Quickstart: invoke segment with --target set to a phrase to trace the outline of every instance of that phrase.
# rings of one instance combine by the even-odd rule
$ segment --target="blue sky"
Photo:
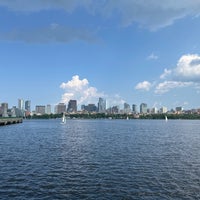
[[[37,105],[56,104],[60,102],[67,102],[71,99],[77,99],[79,104],[97,103],[99,96],[107,99],[108,106],[117,105],[122,106],[124,102],[131,104],[147,103],[149,108],[165,106],[169,109],[182,105],[185,109],[200,108],[200,4],[200,0],[168,0],[164,1],[154,0],[101,0],[48,0],[44,1],[38,0],[33,1],[25,0],[0,0],[0,63],[1,87],[0,102],[9,102],[9,107],[17,105],[17,99],[21,98],[25,100],[30,99],[32,103],[32,109]]]

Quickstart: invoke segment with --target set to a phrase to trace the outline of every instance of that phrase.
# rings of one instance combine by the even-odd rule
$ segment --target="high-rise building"
[[[24,100],[22,99],[18,99],[18,107],[20,110],[24,110]]]
[[[98,112],[101,113],[105,113],[106,111],[106,100],[100,97],[98,103]]]
[[[61,114],[65,112],[66,112],[66,104],[62,103],[59,103],[59,104],[55,106],[55,111],[54,109],[55,114]]]
[[[141,103],[140,106],[140,113],[142,114],[146,114],[147,112],[147,104],[145,103]]]
[[[160,112],[163,113],[167,113],[167,111],[168,111],[166,107],[162,107],[161,109],[160,107]]]
[[[46,107],[46,114],[51,114],[51,105],[49,103]]]
[[[36,112],[36,114],[41,114],[41,115],[45,114],[45,106],[41,105],[37,105],[35,110]]]
[[[69,113],[73,112],[77,112],[77,101],[75,100],[70,100],[68,103],[68,105],[67,112],[71,112]]]
[[[31,112],[31,102],[32,101],[28,100],[26,101],[25,102],[25,109],[26,111]]]
[[[2,117],[8,117],[8,103],[2,103],[1,105],[2,113]]]
[[[133,104],[132,106],[132,110],[133,114],[136,114],[137,112],[137,105]]]
[[[81,108],[82,111],[95,112],[97,111],[97,108],[95,104],[89,104],[86,106],[87,105],[82,105]]]
[[[124,113],[128,113],[127,114],[131,112],[131,109],[129,104],[128,103],[124,103]]]

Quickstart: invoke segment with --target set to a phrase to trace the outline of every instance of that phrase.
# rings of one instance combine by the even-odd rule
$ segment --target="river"
[[[14,200],[33,199],[51,200],[62,199],[84,199],[105,200],[109,199],[124,200],[134,199],[155,200],[165,199],[172,200],[179,200],[200,199],[200,121],[193,120],[169,120],[166,122],[163,120],[67,120],[67,124],[60,124],[61,119],[57,120],[26,120],[21,124],[0,127],[0,199],[10,199]]]

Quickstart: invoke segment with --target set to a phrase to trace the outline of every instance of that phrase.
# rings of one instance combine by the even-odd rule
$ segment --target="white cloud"
[[[183,55],[179,60],[177,64],[177,66],[174,70],[174,76],[179,79],[189,81],[200,82],[200,56],[196,54],[189,54],[187,55]]]
[[[155,89],[155,93],[158,94],[162,94],[167,92],[171,90],[171,89],[178,88],[187,87],[193,85],[193,83],[191,82],[186,82],[170,81],[165,81],[163,82],[158,84]]]
[[[187,54],[189,55],[184,55],[179,59],[175,68],[171,69],[164,69],[164,73],[160,75],[160,79],[165,79],[165,81],[160,83],[156,84],[152,84],[147,81],[142,82],[137,84],[135,88],[136,89],[142,89],[148,91],[149,91],[150,87],[152,87],[155,85],[155,93],[158,94],[162,94],[170,91],[171,90],[176,88],[191,87],[197,90],[199,90],[200,86],[200,56],[196,54]]]
[[[4,6],[8,8],[15,11],[34,12],[44,10],[56,10],[60,9],[64,10],[69,13],[74,11],[78,8],[82,7],[83,8],[90,13],[99,15],[100,14],[104,17],[111,18],[117,14],[121,17],[123,25],[126,26],[136,23],[144,27],[154,30],[173,24],[175,20],[183,18],[187,16],[198,16],[200,12],[200,0],[165,0],[164,2],[159,0],[150,0],[146,1],[142,0],[106,0],[102,1],[96,0],[58,0],[48,0],[44,1],[38,0],[31,1],[25,0],[0,0],[0,6]]]
[[[172,72],[171,70],[165,69],[164,68],[164,72],[160,77],[160,79],[164,79],[169,76]]]
[[[78,102],[78,104],[91,103],[97,102],[98,98],[105,95],[103,93],[99,93],[95,87],[91,87],[87,79],[83,79],[81,80],[78,75],[76,75],[71,78],[73,79],[69,81],[60,85],[60,88],[64,89],[65,93],[62,96],[61,102],[67,104],[70,99],[76,99]]]
[[[140,90],[144,90],[149,91],[152,85],[151,83],[147,81],[143,81],[143,82],[137,84],[135,88],[135,89]]]
[[[66,82],[61,83],[60,88],[64,90],[64,94],[62,95],[60,103],[61,102],[67,104],[71,98],[77,100],[79,106],[80,105],[84,104],[86,105],[90,103],[92,103],[97,104],[99,97],[102,97],[106,99],[107,105],[108,106],[118,105],[121,106],[125,102],[121,96],[116,94],[117,95],[106,94],[103,92],[99,92],[96,87],[94,87],[90,86],[89,82],[86,78],[82,79],[77,75],[74,75],[71,80],[65,83]]]
[[[158,56],[153,53],[152,53],[146,58],[149,60],[157,60],[158,58]]]

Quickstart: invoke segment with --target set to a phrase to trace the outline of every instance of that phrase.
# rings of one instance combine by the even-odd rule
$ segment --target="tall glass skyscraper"
[[[101,113],[105,113],[106,111],[106,100],[102,98],[99,98],[98,105],[98,112]]]
[[[22,99],[18,99],[18,109],[23,110],[24,110],[24,100]]]
[[[26,111],[31,112],[31,102],[32,101],[28,100],[26,101],[25,102],[25,109]]]

